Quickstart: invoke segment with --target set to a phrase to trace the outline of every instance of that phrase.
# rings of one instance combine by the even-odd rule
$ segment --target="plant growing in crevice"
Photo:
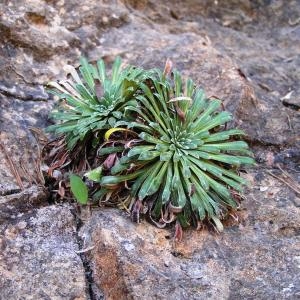
[[[127,128],[137,132],[139,136],[127,141],[127,146],[116,163],[111,169],[111,175],[102,177],[100,183],[104,191],[110,191],[109,186],[124,183],[130,187],[130,194],[134,202],[132,209],[133,218],[138,219],[144,205],[147,204],[149,215],[153,222],[160,226],[178,220],[181,226],[187,226],[192,223],[197,224],[205,220],[212,220],[217,228],[221,231],[222,227],[220,220],[226,213],[228,209],[237,208],[237,203],[230,190],[241,192],[243,186],[246,182],[237,173],[237,168],[242,164],[250,164],[254,163],[247,145],[244,141],[237,140],[239,136],[243,135],[243,131],[236,129],[224,130],[223,125],[232,120],[231,113],[224,111],[220,111],[221,101],[217,99],[210,99],[206,98],[203,90],[195,88],[193,81],[189,79],[184,83],[179,73],[174,71],[174,83],[166,79],[165,74],[158,73],[157,78],[152,81],[151,85],[141,84],[142,93],[136,97],[138,106],[126,106],[126,113],[133,113],[136,117],[136,122],[119,122],[119,124],[127,124]],[[109,147],[109,151],[113,152],[114,148]]]
[[[71,73],[74,80],[51,84],[58,90],[60,99],[64,99],[60,107],[60,111],[54,113],[54,117],[62,122],[49,128],[62,136],[68,151],[75,151],[89,139],[96,150],[96,156],[84,155],[92,169],[84,174],[87,179],[96,183],[90,187],[90,194],[94,200],[124,207],[131,212],[133,221],[139,221],[141,214],[146,212],[151,221],[161,228],[176,221],[176,236],[181,237],[181,227],[192,225],[198,226],[206,221],[211,221],[218,230],[223,230],[221,221],[231,209],[238,207],[238,199],[234,195],[241,192],[246,182],[238,173],[238,169],[241,165],[254,163],[247,144],[239,138],[245,133],[238,129],[227,129],[226,124],[232,120],[231,114],[221,109],[221,100],[207,98],[203,90],[196,87],[191,78],[184,81],[178,71],[172,72],[173,78],[169,78],[170,72],[170,63],[166,64],[164,72],[157,70],[146,71],[130,66],[121,71],[119,59],[114,63],[111,79],[108,79],[102,61],[98,62],[98,68],[82,60],[81,80],[73,68]],[[99,94],[97,83],[102,83],[103,92]],[[82,195],[73,183],[75,194]],[[73,182],[77,181],[78,177],[73,177]]]

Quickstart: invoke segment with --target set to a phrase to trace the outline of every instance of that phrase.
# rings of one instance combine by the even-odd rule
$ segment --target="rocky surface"
[[[44,139],[44,134],[40,128],[44,128],[47,123],[48,115],[52,103],[41,101],[26,101],[6,96],[0,93],[0,176],[1,180],[0,185],[0,196],[4,195],[27,188],[33,183],[42,183],[43,179],[41,176],[39,161],[39,143]]]
[[[11,194],[3,196],[0,196],[0,224],[7,221],[10,222],[14,218],[15,218],[20,214],[25,213],[31,210],[36,207],[41,207],[47,205],[48,191],[43,187],[34,185],[28,188],[27,188],[22,191],[18,189],[11,191]]]
[[[188,0],[183,3],[173,0],[164,2],[152,0],[95,1],[33,0],[22,2],[15,0],[5,0],[0,3],[0,226],[1,235],[0,246],[1,299],[143,299],[296,299],[300,297],[299,284],[300,249],[299,240],[299,194],[287,185],[290,181],[282,171],[275,168],[277,163],[293,177],[294,182],[300,182],[299,98],[300,94],[300,18],[300,5],[298,0],[282,1],[209,1]],[[172,230],[160,230],[143,221],[139,226],[132,224],[126,214],[113,210],[94,211],[90,217],[85,219],[79,238],[76,234],[76,223],[70,206],[49,205],[39,166],[39,145],[46,140],[41,130],[50,123],[48,114],[54,102],[45,91],[47,82],[65,77],[68,63],[77,66],[80,55],[87,56],[92,62],[102,57],[108,64],[119,54],[125,62],[149,67],[156,66],[163,67],[167,57],[171,58],[175,66],[203,86],[208,94],[220,97],[226,106],[234,115],[236,125],[246,130],[259,165],[247,175],[252,183],[238,215],[240,224],[230,219],[223,234],[217,235],[208,227],[200,232],[186,231],[182,243],[174,245]],[[87,251],[76,255],[79,245]]]
[[[50,206],[38,209],[32,209],[24,213],[20,211],[17,215],[12,215],[10,219],[0,225],[0,288],[1,292],[0,299],[73,299],[82,300],[87,299],[87,294],[85,274],[81,259],[76,252],[79,248],[76,237],[76,225],[74,217],[71,213],[69,205],[59,205],[55,206]]]

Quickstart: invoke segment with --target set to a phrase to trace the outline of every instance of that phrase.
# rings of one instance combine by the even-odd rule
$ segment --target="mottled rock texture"
[[[76,225],[74,217],[71,213],[69,205],[57,205],[37,209],[33,209],[24,213],[21,212],[17,215],[12,215],[10,219],[0,225],[0,288],[1,292],[0,299],[74,299],[81,300],[86,299],[86,286],[85,275],[81,260],[76,251],[78,251],[78,245],[76,237]]]
[[[297,0],[284,1],[244,0],[215,1],[209,0],[165,1],[147,0],[99,1],[33,0],[27,1],[5,0],[0,3],[0,244],[0,299],[103,299],[158,299],[296,299],[300,297],[299,284],[300,253],[299,236],[299,195],[282,181],[270,175],[269,171],[285,181],[289,180],[276,167],[277,163],[292,176],[295,182],[300,181],[299,101],[300,93],[300,6]],[[224,106],[234,114],[236,124],[247,132],[247,138],[255,152],[258,166],[247,175],[251,183],[238,215],[230,218],[224,233],[217,235],[209,227],[201,231],[186,231],[182,243],[173,245],[173,231],[157,229],[144,221],[139,225],[133,224],[125,213],[114,210],[95,210],[80,230],[81,240],[76,235],[76,219],[71,212],[71,206],[49,205],[47,188],[42,187],[43,181],[40,175],[38,142],[45,140],[42,132],[34,128],[43,128],[51,123],[48,114],[55,101],[45,92],[47,82],[66,77],[68,64],[78,66],[78,59],[82,54],[92,61],[102,58],[109,64],[119,54],[125,63],[154,67],[163,67],[167,57],[171,58],[175,67],[204,87],[208,95],[217,96],[224,100]],[[85,250],[80,256],[75,253],[79,244]],[[238,216],[240,223],[233,221]]]
[[[41,207],[46,205],[47,201],[48,193],[44,187],[34,185],[22,191],[19,189],[14,190],[8,195],[0,196],[0,224],[5,222],[9,222],[20,214],[25,213],[31,210],[35,207]]]

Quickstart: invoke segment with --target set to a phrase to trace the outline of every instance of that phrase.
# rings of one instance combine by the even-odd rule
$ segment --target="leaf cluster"
[[[222,110],[221,100],[207,97],[202,89],[197,87],[191,79],[183,80],[179,72],[175,70],[171,77],[166,67],[164,72],[157,70],[146,71],[130,66],[122,70],[120,58],[115,61],[110,79],[106,74],[103,61],[99,61],[95,67],[82,58],[80,70],[81,78],[73,68],[71,75],[73,79],[50,84],[60,92],[56,93],[62,101],[59,109],[52,116],[62,122],[52,126],[49,130],[54,130],[56,134],[62,134],[66,139],[70,151],[91,133],[96,140],[94,144],[101,162],[95,169],[86,173],[86,177],[97,182],[96,189],[92,191],[93,199],[102,201],[111,198],[119,199],[125,194],[123,204],[128,206],[134,219],[138,220],[141,213],[147,211],[149,218],[160,227],[177,220],[181,226],[196,225],[206,220],[211,220],[220,231],[222,227],[221,220],[231,209],[237,208],[238,200],[234,195],[241,193],[246,182],[237,172],[241,165],[254,163],[246,142],[240,140],[244,133],[238,129],[227,129],[225,125],[233,119],[229,112]],[[97,84],[101,85],[102,92],[97,91]],[[72,185],[76,196],[76,185]]]
[[[71,150],[86,139],[92,134],[94,144],[97,144],[101,139],[97,139],[97,133],[115,126],[116,121],[122,119],[124,110],[128,104],[135,105],[135,101],[133,96],[139,87],[140,83],[151,77],[151,72],[146,72],[142,69],[131,66],[122,69],[121,64],[121,60],[118,56],[113,65],[111,75],[107,74],[105,64],[103,60],[99,60],[96,66],[89,63],[85,58],[81,58],[81,63],[78,73],[74,67],[69,66],[70,76],[68,79],[57,82],[51,82],[48,84],[50,88],[49,92],[57,96],[60,100],[59,104],[56,109],[52,112],[52,116],[58,123],[48,127],[48,131],[53,132],[57,135],[64,135],[68,149]]]

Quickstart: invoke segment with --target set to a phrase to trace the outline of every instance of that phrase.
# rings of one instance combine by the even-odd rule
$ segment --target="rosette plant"
[[[227,129],[226,124],[232,120],[232,115],[222,109],[222,100],[206,97],[202,89],[196,87],[191,79],[183,80],[178,71],[172,73],[173,77],[169,79],[170,63],[163,72],[156,70],[145,71],[131,66],[121,70],[121,62],[118,58],[113,65],[111,76],[106,75],[104,63],[101,59],[95,66],[82,59],[79,73],[72,67],[70,79],[51,84],[61,101],[59,107],[53,114],[54,118],[61,122],[49,128],[61,137],[67,150],[77,154],[77,158],[88,161],[88,165],[95,168],[84,174],[88,179],[95,182],[90,188],[89,195],[101,202],[118,204],[130,210],[133,220],[138,221],[141,213],[146,213],[157,226],[162,227],[169,223],[176,221],[177,236],[181,236],[181,227],[201,224],[205,221],[212,222],[218,230],[223,230],[221,221],[227,213],[238,206],[239,196],[246,181],[238,174],[239,166],[254,163],[247,145],[240,137],[245,134],[239,129]],[[80,177],[71,177],[71,189],[79,202],[86,203],[88,198],[88,192]],[[59,155],[52,168],[61,168],[65,160],[64,155]],[[86,154],[82,157],[78,154],[83,147]],[[77,168],[80,176],[85,168]],[[73,171],[72,162],[67,168]],[[97,154],[89,155],[91,151]]]
[[[92,139],[94,146],[103,141],[101,131],[114,127],[116,121],[123,118],[123,111],[128,104],[134,105],[134,100],[133,96],[139,87],[139,84],[151,76],[150,72],[146,72],[142,69],[131,66],[121,69],[121,60],[119,57],[114,62],[110,77],[106,72],[104,61],[99,59],[96,66],[88,63],[86,59],[82,58],[78,73],[74,67],[69,66],[70,78],[66,80],[62,80],[58,82],[50,82],[49,85],[52,89],[49,92],[57,95],[60,100],[58,107],[53,111],[52,116],[58,123],[48,127],[48,131],[52,131],[58,136],[62,136],[66,142],[68,151],[86,144],[86,141]]]
[[[213,221],[214,225],[221,231],[222,225],[220,221],[229,209],[236,208],[238,203],[234,193],[242,191],[242,186],[247,182],[239,176],[237,170],[240,165],[254,163],[246,142],[238,140],[244,133],[238,129],[225,130],[225,124],[232,120],[232,114],[221,109],[221,100],[206,98],[203,89],[196,88],[192,80],[183,81],[179,73],[174,71],[174,82],[166,78],[166,74],[158,72],[157,78],[152,80],[151,84],[141,84],[141,93],[136,96],[137,105],[126,105],[126,114],[135,115],[135,122],[120,122],[116,125],[124,125],[137,134],[120,153],[120,147],[115,147],[119,154],[119,161],[110,169],[111,174],[102,177],[99,181],[104,192],[108,192],[111,187],[125,182],[130,188],[130,195],[135,203],[132,207],[132,216],[136,220],[146,205],[150,218],[160,227],[177,219],[180,226],[187,226],[192,223],[198,224],[205,220]],[[104,147],[101,153],[114,152],[114,147]]]

